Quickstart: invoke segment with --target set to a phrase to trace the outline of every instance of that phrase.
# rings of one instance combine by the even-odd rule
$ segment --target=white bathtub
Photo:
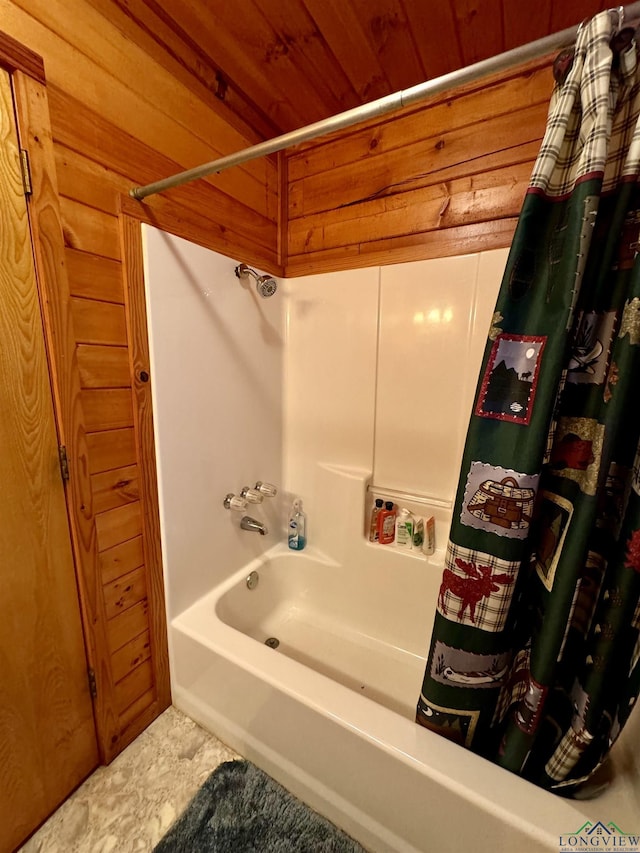
[[[477,853],[559,851],[559,836],[576,832],[588,820],[615,821],[626,833],[640,829],[640,804],[635,766],[621,750],[621,766],[612,787],[598,800],[581,802],[563,800],[540,789],[416,725],[413,720],[429,639],[424,600],[434,588],[433,577],[421,587],[426,564],[405,555],[396,557],[412,572],[415,584],[393,583],[394,561],[380,547],[363,545],[366,565],[352,572],[310,550],[298,554],[280,546],[243,568],[172,621],[171,632],[173,693],[175,704],[246,757],[254,761],[309,804],[349,832],[371,851],[473,851]],[[249,591],[245,580],[252,570],[259,573],[258,587]],[[263,643],[271,636],[281,641],[276,651]]]

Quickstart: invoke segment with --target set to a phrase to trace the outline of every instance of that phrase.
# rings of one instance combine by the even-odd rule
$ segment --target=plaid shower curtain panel
[[[640,691],[640,259],[640,69],[635,41],[621,52],[611,48],[616,31],[610,12],[603,12],[580,28],[568,77],[553,92],[546,131],[519,219],[488,336],[464,453],[426,669],[417,709],[417,722],[546,788],[569,796],[588,783],[625,725]]]

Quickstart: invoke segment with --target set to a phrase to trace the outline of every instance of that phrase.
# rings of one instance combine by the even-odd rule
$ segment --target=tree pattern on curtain
[[[615,30],[610,12],[603,12],[581,27],[569,76],[553,93],[546,131],[519,220],[490,329],[466,443],[426,671],[416,719],[420,723],[547,788],[570,795],[603,761],[627,720],[640,690],[640,265],[640,75],[635,44],[620,54],[609,48]]]

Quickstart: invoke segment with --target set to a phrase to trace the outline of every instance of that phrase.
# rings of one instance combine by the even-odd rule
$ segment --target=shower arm
[[[316,122],[234,153],[155,182],[131,189],[129,195],[138,200],[222,171],[241,164],[279,151],[422,101],[446,90],[461,86],[522,63],[533,60],[565,47],[575,39],[581,24],[559,32],[398,92]],[[618,29],[623,17],[628,21],[640,17],[640,0],[627,6],[608,10],[618,14]]]

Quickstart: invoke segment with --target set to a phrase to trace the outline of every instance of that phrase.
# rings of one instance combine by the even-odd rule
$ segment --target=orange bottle
[[[392,544],[395,538],[395,531],[396,511],[393,502],[387,501],[378,516],[379,544]]]

